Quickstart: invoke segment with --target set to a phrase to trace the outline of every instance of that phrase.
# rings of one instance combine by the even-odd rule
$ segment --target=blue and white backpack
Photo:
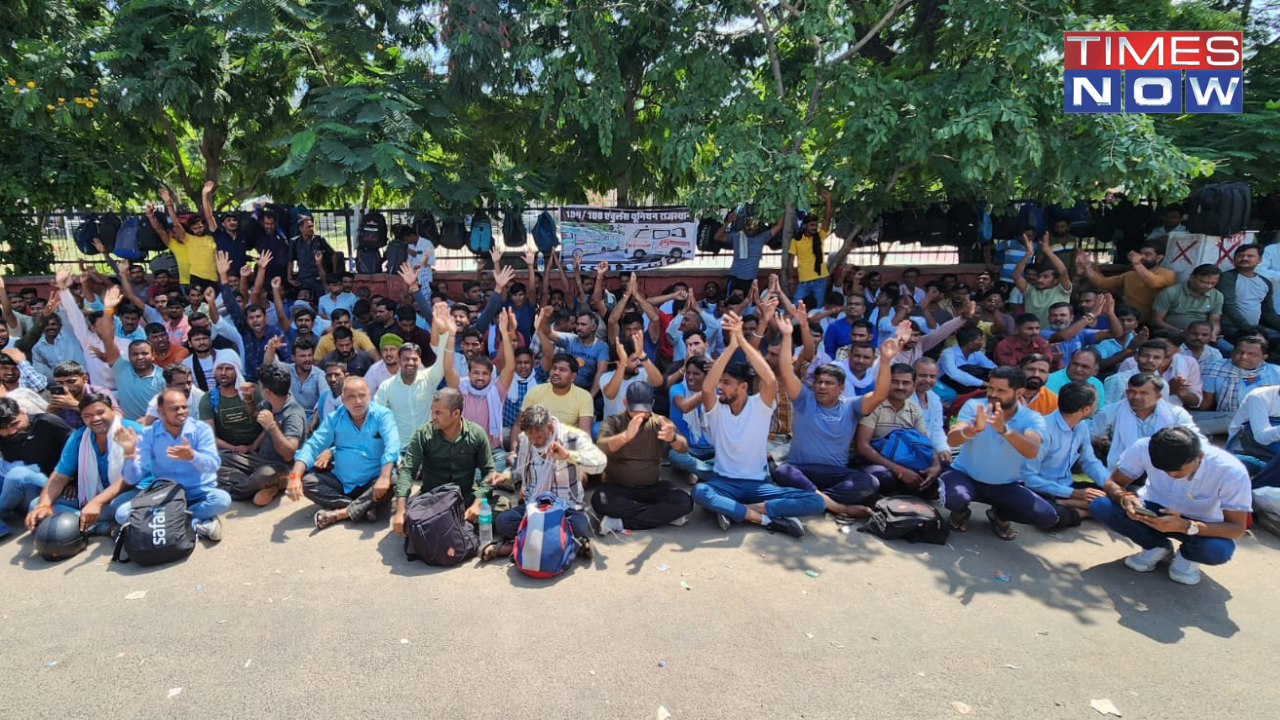
[[[577,556],[579,545],[573,534],[568,516],[569,505],[552,493],[541,493],[528,505],[514,542],[513,559],[518,569],[531,577],[540,578],[552,578],[568,570]]]

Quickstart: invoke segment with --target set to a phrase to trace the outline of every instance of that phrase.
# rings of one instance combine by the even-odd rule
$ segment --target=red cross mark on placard
[[[1217,246],[1219,254],[1218,258],[1215,264],[1221,266],[1224,260],[1230,262],[1235,249],[1243,242],[1240,238],[1232,236],[1233,237],[1224,238],[1219,241]]]
[[[1194,248],[1196,244],[1194,241],[1185,245],[1180,242],[1175,241],[1176,253],[1173,262],[1175,264],[1181,260],[1185,260],[1189,264],[1193,264],[1193,262],[1189,256],[1189,252]]]

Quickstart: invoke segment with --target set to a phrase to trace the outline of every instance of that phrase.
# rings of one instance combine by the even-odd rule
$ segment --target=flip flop
[[[320,510],[315,514],[314,519],[316,530],[322,530],[334,524],[338,521],[336,517],[336,511],[328,510]]]
[[[1011,541],[1016,537],[1018,531],[1011,527],[1011,522],[1001,520],[993,509],[986,510],[986,516],[990,523],[993,533],[1002,540]]]

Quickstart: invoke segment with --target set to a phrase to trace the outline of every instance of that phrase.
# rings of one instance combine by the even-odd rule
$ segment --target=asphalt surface
[[[842,534],[832,521],[810,517],[802,542],[747,526],[720,532],[709,515],[698,509],[688,525],[598,541],[595,559],[554,580],[530,580],[503,562],[439,570],[405,560],[401,539],[383,525],[312,530],[310,505],[286,501],[261,510],[240,503],[224,518],[226,538],[219,546],[201,545],[185,563],[156,568],[112,564],[104,539],[74,559],[54,564],[36,558],[27,535],[0,541],[0,717],[229,717],[656,718],[664,707],[674,718],[1099,718],[1090,701],[1108,699],[1128,718],[1276,717],[1280,696],[1274,677],[1280,638],[1275,565],[1280,542],[1262,530],[1245,538],[1231,564],[1208,569],[1199,587],[1176,586],[1163,571],[1138,576],[1120,563],[1135,548],[1091,523],[1056,536],[1024,527],[1014,543],[994,538],[980,513],[947,547],[888,542],[860,533]]]

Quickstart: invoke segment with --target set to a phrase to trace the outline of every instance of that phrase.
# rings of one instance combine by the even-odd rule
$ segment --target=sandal
[[[999,518],[994,509],[990,509],[986,511],[986,516],[990,523],[993,533],[1002,540],[1012,541],[1017,534],[1017,530],[1013,529],[1009,521],[1004,521]]]
[[[510,542],[502,541],[495,541],[487,544],[480,551],[479,558],[481,562],[488,562],[496,559],[500,557],[509,557],[514,547]]]
[[[968,522],[971,516],[971,510],[967,509],[959,511],[955,511],[950,514],[949,522],[952,530],[958,532],[965,532],[968,528]]]
[[[589,562],[593,557],[593,550],[589,540],[582,540],[579,544],[578,557]]]
[[[316,530],[322,530],[336,523],[338,520],[336,511],[328,510],[320,510],[315,514],[314,519]]]

